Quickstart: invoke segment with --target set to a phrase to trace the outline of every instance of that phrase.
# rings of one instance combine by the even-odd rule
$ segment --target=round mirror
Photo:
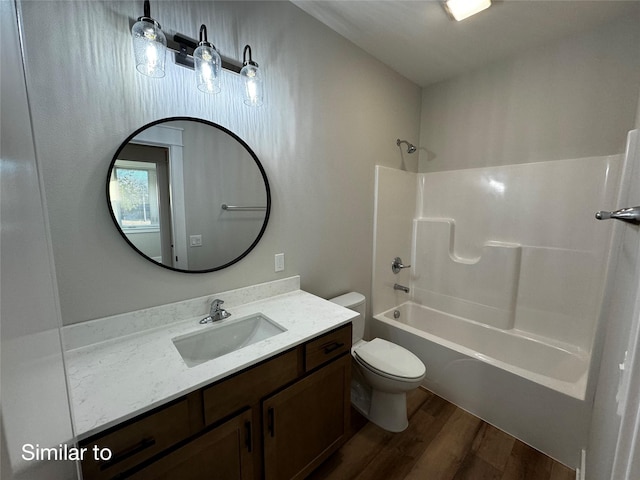
[[[204,273],[219,270],[238,262],[254,248],[264,233],[270,213],[271,199],[268,181],[263,167],[255,154],[245,142],[232,132],[221,126],[204,120],[186,117],[174,117],[157,121],[140,128],[126,139],[118,149],[111,163],[107,178],[107,198],[110,214],[120,233],[133,249],[152,262],[174,271]]]

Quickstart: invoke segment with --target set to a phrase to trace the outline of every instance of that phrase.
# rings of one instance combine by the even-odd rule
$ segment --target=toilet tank
[[[352,344],[354,344],[358,341],[363,339],[365,327],[366,299],[363,294],[356,292],[351,292],[329,299],[332,302],[355,311],[360,315],[352,320]]]

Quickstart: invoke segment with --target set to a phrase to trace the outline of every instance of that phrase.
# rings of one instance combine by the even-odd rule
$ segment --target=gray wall
[[[264,67],[266,86],[265,106],[255,111],[242,104],[234,76],[225,75],[222,94],[209,98],[196,90],[192,72],[176,66],[168,58],[167,77],[153,80],[135,73],[128,21],[141,15],[142,2],[23,2],[27,61],[27,83],[33,103],[33,122],[36,146],[42,154],[42,172],[47,199],[63,322],[68,324],[298,274],[304,289],[324,297],[355,289],[369,295],[371,271],[374,164],[400,168],[403,164],[394,139],[418,137],[420,117],[420,89],[377,61],[288,2],[152,2],[152,14],[164,28],[196,37],[201,22],[208,25],[209,38],[224,55],[241,59],[243,46],[251,43],[254,60]],[[151,264],[131,250],[116,231],[107,212],[104,188],[108,165],[119,144],[137,128],[159,118],[184,115],[208,119],[234,131],[251,146],[264,165],[272,187],[272,216],[262,241],[243,261],[221,272],[193,275],[172,272]],[[286,254],[286,271],[274,274],[274,253]]]
[[[629,343],[636,295],[640,295],[637,272],[640,268],[638,233],[636,228],[629,226],[621,226],[624,230],[623,242],[618,251],[616,266],[612,273],[610,280],[612,287],[610,302],[605,305],[606,326],[602,330],[604,344],[591,422],[589,440],[587,451],[587,473],[589,479],[610,478],[616,452],[621,419],[617,412],[618,405],[617,398],[621,373],[618,365],[625,363],[625,351]],[[636,205],[640,199],[640,189],[636,187],[629,198],[634,200],[630,204]],[[633,178],[637,186],[640,184],[640,166],[636,164]]]
[[[0,175],[0,216],[2,223],[0,234],[0,262],[2,266],[0,278],[1,357],[0,386],[1,397],[0,430],[0,477],[5,480],[77,479],[75,463],[26,461],[21,458],[23,445],[28,443],[45,447],[56,447],[60,444],[74,441],[59,330],[61,324],[46,216],[44,210],[34,146],[22,66],[17,21],[13,2],[0,1],[1,66]]]
[[[636,128],[640,129],[640,93],[638,96],[638,99],[639,97],[638,104],[636,117],[635,128]]]
[[[624,151],[627,132],[634,127],[640,79],[640,2],[637,13],[594,30],[524,52],[517,56],[424,89],[422,97],[422,118],[420,144],[420,171],[424,172],[615,154]]]
[[[587,454],[586,472],[589,479],[611,478],[622,418],[618,413],[618,403],[617,399],[621,373],[619,365],[625,363],[625,352],[629,345],[629,338],[634,320],[634,307],[640,292],[638,281],[640,268],[640,242],[637,229],[629,225],[618,225],[616,233],[620,236],[618,248],[614,253],[610,278],[610,293],[604,307],[605,324],[600,329],[603,340],[603,347],[591,422]],[[630,206],[640,204],[640,164],[630,165],[626,180],[629,189],[628,193],[619,206]],[[640,103],[639,101],[635,128],[640,130]],[[636,453],[635,462],[640,461],[640,453]],[[627,368],[631,367],[627,360]],[[627,402],[632,402],[630,397]]]

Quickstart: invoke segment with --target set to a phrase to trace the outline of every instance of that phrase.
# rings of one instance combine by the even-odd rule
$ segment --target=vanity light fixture
[[[251,106],[261,106],[263,103],[263,86],[262,75],[258,64],[252,60],[252,53],[250,45],[245,45],[243,53],[243,67],[240,72],[240,76],[242,79],[244,86],[244,104]]]
[[[445,9],[455,20],[460,21],[488,8],[491,6],[491,0],[446,0],[444,4]]]
[[[145,0],[144,5],[144,15],[139,18],[132,28],[133,45],[137,70],[146,76],[159,78],[164,76],[165,55],[167,42],[164,34],[159,23],[150,17],[150,4],[149,0]]]
[[[213,44],[207,41],[207,30],[204,24],[200,28],[200,40],[197,47],[193,52],[194,68],[196,75],[197,88],[201,91],[210,94],[215,94],[221,92],[220,84],[221,58]]]
[[[165,53],[167,49],[174,53],[174,60],[175,64],[195,71],[198,90],[213,94],[220,92],[220,77],[223,70],[237,74],[242,78],[244,92],[243,97],[244,103],[250,106],[257,107],[263,104],[263,76],[258,64],[252,60],[250,45],[244,46],[243,63],[220,55],[213,44],[208,41],[206,25],[201,25],[198,41],[179,33],[175,33],[167,38],[156,21],[151,18],[149,0],[144,0],[144,16],[138,18],[137,22],[132,26],[133,43],[137,69],[140,73],[152,77],[164,77]]]

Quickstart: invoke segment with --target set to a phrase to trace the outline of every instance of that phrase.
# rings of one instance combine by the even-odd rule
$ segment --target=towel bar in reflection
[[[265,211],[267,207],[263,206],[241,206],[229,205],[225,203],[225,204],[220,205],[222,209],[228,211]]]

